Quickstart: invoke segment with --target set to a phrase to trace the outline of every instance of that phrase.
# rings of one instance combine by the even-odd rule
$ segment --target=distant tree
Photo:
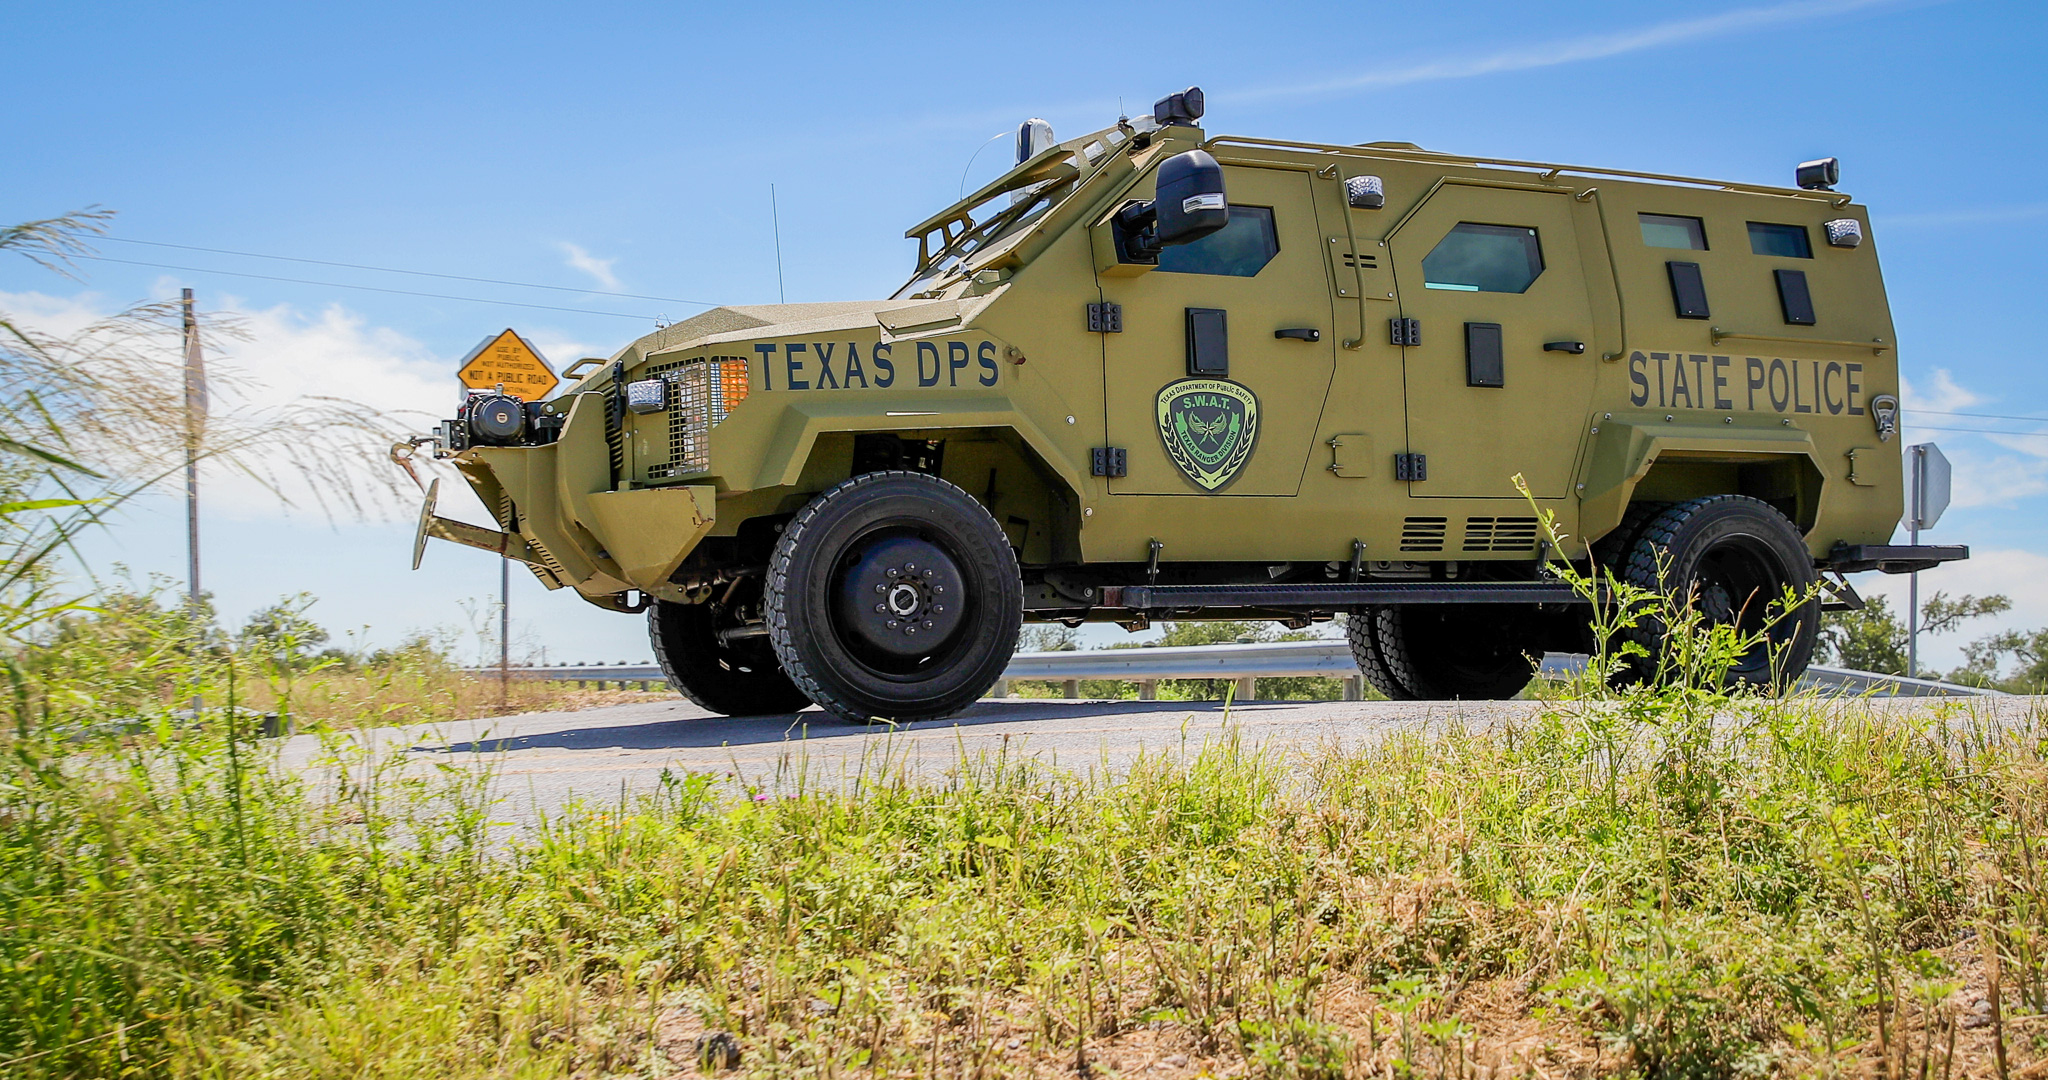
[[[340,660],[334,651],[315,653],[330,640],[330,634],[305,614],[317,600],[309,593],[301,592],[251,614],[238,636],[238,642],[245,651],[279,667],[302,668],[315,662]]]
[[[2048,628],[2025,631],[2010,631],[1988,636],[1965,646],[1966,664],[1950,675],[1953,680],[1976,685],[1999,688],[2018,693],[2037,694],[2048,692]],[[1999,675],[2008,656],[2015,662],[2015,670],[2009,675]]]
[[[1054,623],[1026,625],[1019,637],[1018,651],[1031,652],[1070,651],[1078,649],[1078,632],[1076,628]]]
[[[1861,610],[1826,612],[1822,621],[1819,659],[1853,669],[1896,675],[1906,674],[1909,633],[1884,597],[1870,597]],[[1920,630],[1926,636],[1952,632],[1967,621],[2008,611],[2012,605],[2009,598],[1998,593],[1981,597],[1966,594],[1952,599],[1939,591],[1921,606]]]

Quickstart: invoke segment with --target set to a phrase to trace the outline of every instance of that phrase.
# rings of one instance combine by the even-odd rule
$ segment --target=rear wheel
[[[648,611],[649,636],[653,652],[671,687],[704,709],[730,716],[748,716],[797,712],[812,703],[784,672],[765,636],[720,639],[719,632],[740,628],[736,607],[708,603],[680,604],[656,600]]]
[[[1384,609],[1373,607],[1362,607],[1351,610],[1347,619],[1347,637],[1354,660],[1366,681],[1383,695],[1392,700],[1412,700],[1414,696],[1403,683],[1396,680],[1382,656],[1377,635],[1379,613]]]
[[[1022,586],[1014,553],[997,523],[975,499],[943,480],[919,472],[887,471],[859,475],[821,494],[794,516],[776,545],[769,566],[766,610],[772,648],[798,687],[823,708],[845,719],[910,721],[950,716],[979,698],[1001,676],[1015,649],[1022,618]]]
[[[1728,676],[1730,684],[1782,690],[1804,672],[1811,661],[1819,626],[1818,604],[1809,599],[1787,613],[1779,602],[1788,590],[1801,598],[1810,595],[1818,576],[1798,528],[1771,505],[1745,496],[1721,495],[1669,505],[1644,524],[1619,575],[1625,583],[1662,594],[1674,611],[1691,603],[1706,623],[1735,626],[1746,635],[1759,635],[1759,641],[1738,660]],[[1648,658],[1637,658],[1630,673],[1639,681],[1659,676],[1668,630],[1661,619],[1646,616],[1624,632],[1648,651]]]
[[[1416,700],[1452,699],[1497,700],[1515,697],[1533,678],[1536,662],[1528,653],[1535,636],[1522,612],[1509,605],[1393,605],[1378,609],[1372,624],[1374,648],[1389,681],[1403,692],[1388,696]]]

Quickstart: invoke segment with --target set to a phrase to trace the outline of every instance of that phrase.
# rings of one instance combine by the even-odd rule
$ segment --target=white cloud
[[[262,413],[292,407],[334,411],[338,433],[356,404],[375,410],[395,425],[425,433],[438,418],[451,414],[460,394],[450,358],[395,330],[369,325],[363,317],[335,303],[312,315],[286,305],[252,309],[229,297],[212,308],[240,326],[241,338],[218,335],[205,342],[215,415]],[[206,513],[244,522],[281,519],[295,510],[319,518],[321,506],[334,506],[281,466],[273,484],[218,462],[202,466],[202,500]],[[0,292],[0,308],[25,327],[54,336],[68,336],[116,312],[119,306],[97,292],[68,296]],[[409,517],[417,507],[417,494],[387,460],[360,457],[361,440],[346,463],[365,516],[373,520]],[[487,520],[462,483],[443,484],[450,505],[478,520]],[[179,364],[174,341],[166,341],[164,363]],[[182,477],[170,477],[164,486],[182,490]],[[265,454],[256,471],[276,455]],[[394,477],[404,486],[392,492]]]
[[[1630,30],[1545,43],[1523,43],[1490,54],[1378,69],[1342,78],[1235,92],[1234,97],[1246,100],[1327,97],[1364,89],[1485,76],[1604,59],[1625,54],[1896,4],[1898,0],[1798,0],[1792,3],[1739,9],[1705,17],[1673,21]]]
[[[560,245],[567,256],[564,264],[588,274],[605,289],[615,291],[620,289],[621,283],[612,270],[617,258],[601,259],[593,256],[576,244],[564,242]]]
[[[1936,368],[1930,386],[1923,387],[1901,373],[1900,380],[1902,405],[1909,416],[1914,410],[1953,411],[1984,403],[1986,399],[1957,383],[1947,368]]]

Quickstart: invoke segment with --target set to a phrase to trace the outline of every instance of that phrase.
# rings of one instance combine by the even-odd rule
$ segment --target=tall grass
[[[13,1075],[409,1076],[666,1074],[694,1062],[697,1034],[731,1032],[755,1075],[1038,1075],[1164,1067],[1269,1076],[1474,1075],[1478,1066],[1563,1075],[1597,1068],[1660,1076],[1790,1073],[1988,1075],[1999,1043],[2014,1073],[2042,1059],[2048,986],[2048,883],[2039,866],[2048,799],[2041,717],[1895,710],[1857,701],[1686,698],[1669,689],[1550,704],[1516,723],[1398,733],[1374,744],[1297,754],[1222,740],[1140,760],[1120,775],[1058,773],[1016,750],[967,759],[938,779],[874,764],[850,786],[817,788],[798,775],[760,791],[680,774],[649,795],[580,808],[524,833],[492,832],[488,770],[448,766],[421,772],[332,743],[327,784],[276,769],[274,745],[231,721],[79,743],[59,735],[61,705],[14,702],[0,812],[0,1064]],[[1976,1006],[1994,967],[2000,984],[1996,1025]]]

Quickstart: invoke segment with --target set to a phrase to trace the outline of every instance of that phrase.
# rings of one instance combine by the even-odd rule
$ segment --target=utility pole
[[[501,558],[500,653],[500,710],[509,708],[509,570],[511,558]]]
[[[186,499],[188,523],[188,596],[191,608],[196,613],[199,607],[201,594],[197,466],[209,405],[202,350],[194,308],[193,289],[184,288],[181,299],[184,354]]]

